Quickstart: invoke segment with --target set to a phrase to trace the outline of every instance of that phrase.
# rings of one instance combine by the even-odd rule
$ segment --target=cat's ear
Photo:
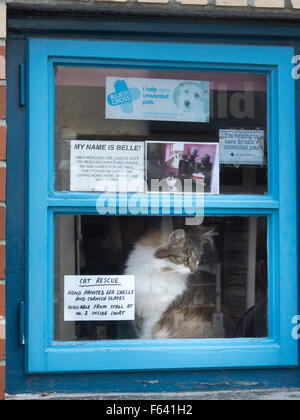
[[[184,242],[186,237],[185,231],[182,229],[178,229],[170,234],[169,237],[169,245],[174,246],[178,246],[183,245]]]
[[[215,227],[204,227],[202,225],[198,226],[195,226],[192,231],[198,233],[201,237],[212,238],[218,234]]]
[[[173,232],[169,235],[168,244],[167,246],[163,246],[157,249],[155,253],[155,257],[160,259],[167,258],[171,255],[170,254],[171,247],[181,247],[184,245],[185,239],[186,237],[185,232],[182,228]]]
[[[204,233],[203,232],[203,236],[210,237],[212,237],[217,235],[216,229],[214,226],[213,228],[209,230]]]

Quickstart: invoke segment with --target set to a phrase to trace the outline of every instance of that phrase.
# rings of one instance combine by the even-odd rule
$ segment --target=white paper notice
[[[135,293],[134,276],[99,276],[95,275],[91,276],[71,275],[69,276],[64,276],[64,321],[101,321],[134,320],[135,308]]]
[[[209,114],[210,108],[210,82],[204,81],[145,78],[126,78],[122,79],[115,77],[106,77],[106,118],[111,119],[146,120],[198,122],[208,123],[210,118]]]
[[[264,130],[219,130],[220,152],[220,163],[227,164],[258,165],[262,165],[264,162]]]
[[[144,192],[144,142],[114,141],[97,141],[77,140],[70,142],[70,191],[77,191],[120,192]]]

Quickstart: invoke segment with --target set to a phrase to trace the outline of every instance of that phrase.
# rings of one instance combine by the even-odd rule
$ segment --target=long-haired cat
[[[192,338],[187,331],[182,332],[182,328],[178,329],[175,323],[170,327],[171,312],[166,319],[166,311],[173,308],[177,301],[182,298],[186,300],[191,289],[191,273],[195,273],[206,249],[213,250],[213,242],[211,233],[197,227],[188,230],[178,229],[168,235],[160,229],[148,232],[136,244],[127,261],[125,275],[135,275],[136,309],[136,322],[138,326],[138,337],[143,339],[162,338],[174,338],[181,335],[181,338]],[[192,336],[203,337],[203,324],[197,330],[193,331]],[[192,281],[196,281],[196,277],[192,277]]]

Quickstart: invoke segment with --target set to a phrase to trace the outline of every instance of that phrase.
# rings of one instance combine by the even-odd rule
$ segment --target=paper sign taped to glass
[[[70,142],[70,191],[77,191],[106,192],[144,192],[144,142],[115,141],[100,141],[77,140]]]
[[[209,113],[210,105],[210,82],[204,81],[179,80],[167,79],[143,78],[128,78],[106,77],[106,119],[146,120],[170,121],[191,122],[198,122],[207,123],[210,119]]]
[[[220,163],[223,164],[246,165],[264,165],[264,137],[265,135],[264,130],[219,130],[220,158]]]
[[[119,276],[83,275],[66,275],[64,278],[64,321],[106,321],[129,320],[134,320],[135,316],[135,277],[126,275]]]

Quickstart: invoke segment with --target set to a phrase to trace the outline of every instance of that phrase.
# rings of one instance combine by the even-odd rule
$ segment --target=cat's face
[[[176,184],[177,180],[175,176],[173,175],[168,175],[168,177],[166,179],[167,184],[171,187],[174,187]]]
[[[210,235],[210,232],[204,233],[197,228],[186,233],[182,228],[171,233],[168,240],[168,244],[157,249],[154,257],[161,259],[165,259],[178,266],[184,267],[189,270],[190,273],[195,272],[202,261],[204,254],[208,251],[213,252],[213,241]]]

